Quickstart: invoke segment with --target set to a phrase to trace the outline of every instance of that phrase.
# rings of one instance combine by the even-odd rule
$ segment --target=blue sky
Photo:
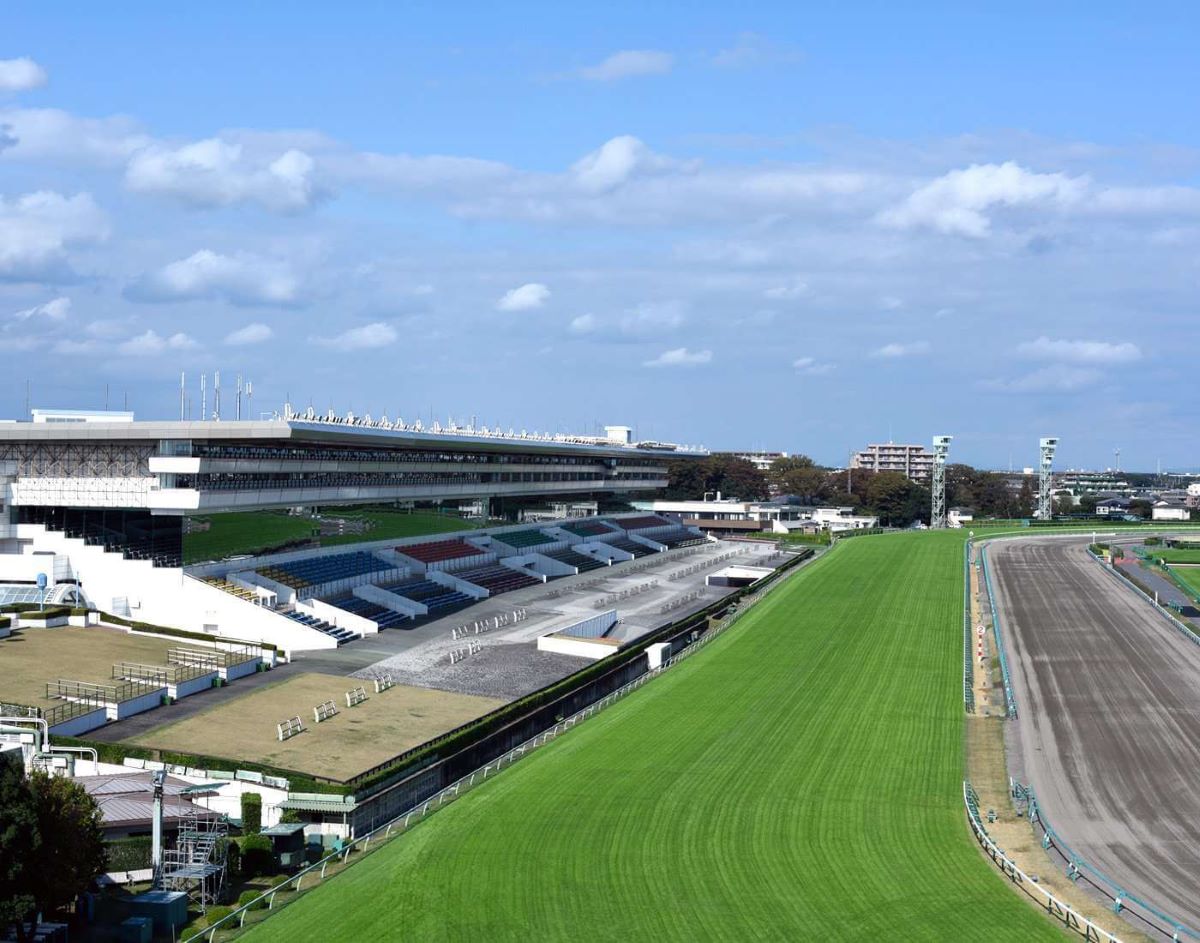
[[[35,405],[93,407],[125,399],[144,417],[176,415],[180,370],[199,409],[199,373],[253,378],[256,413],[284,402],[407,417],[470,418],[508,428],[590,430],[599,422],[634,424],[643,438],[805,452],[834,465],[865,442],[955,434],[954,457],[985,466],[1032,465],[1039,434],[1061,436],[1060,466],[1107,466],[1119,445],[1124,467],[1197,466],[1193,356],[1200,266],[1200,144],[1194,119],[1199,15],[1190,5],[1008,4],[987,12],[956,4],[616,5],[586,19],[557,4],[463,7],[383,4],[166,6],[9,3],[0,35],[0,343],[5,365],[0,414],[18,416],[29,377]]]

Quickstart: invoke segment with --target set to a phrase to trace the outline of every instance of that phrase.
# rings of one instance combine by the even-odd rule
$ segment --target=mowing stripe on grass
[[[980,855],[965,827],[961,805],[963,718],[961,702],[961,537],[953,533],[871,537],[853,541],[793,577],[707,649],[281,911],[248,934],[254,942],[305,939],[592,939],[1053,939],[1060,932],[1009,890]]]

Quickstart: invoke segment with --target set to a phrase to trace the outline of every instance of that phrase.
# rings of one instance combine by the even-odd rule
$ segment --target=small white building
[[[952,507],[947,514],[947,523],[950,528],[960,528],[974,520],[974,513],[973,509],[964,507]]]
[[[1152,509],[1152,520],[1157,521],[1190,521],[1190,510],[1186,506],[1164,501],[1160,501],[1155,503]]]

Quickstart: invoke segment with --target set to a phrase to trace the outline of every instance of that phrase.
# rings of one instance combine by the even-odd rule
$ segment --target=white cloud
[[[398,332],[391,325],[381,322],[375,322],[359,327],[350,329],[332,337],[318,337],[312,339],[317,344],[345,351],[361,350],[390,345],[398,339]]]
[[[806,282],[799,278],[795,277],[781,284],[767,288],[762,294],[767,298],[773,300],[796,300],[808,294],[810,290]]]
[[[584,79],[595,81],[611,81],[636,76],[663,74],[670,72],[674,63],[674,58],[670,53],[654,50],[625,50],[614,53],[598,64],[579,69],[577,74]]]
[[[901,203],[879,214],[878,219],[884,225],[901,229],[930,228],[943,233],[963,235],[979,238],[988,235],[992,224],[987,212],[1002,207],[1042,206],[1053,209],[1068,207],[1082,200],[1088,185],[1086,178],[1075,178],[1059,173],[1034,173],[1009,160],[1003,164],[974,164],[966,168],[952,171],[920,187]]]
[[[1102,377],[1102,373],[1092,368],[1055,365],[1045,367],[1011,380],[989,380],[978,384],[982,389],[995,392],[1028,393],[1069,393],[1081,391],[1095,385]]]
[[[813,376],[829,374],[837,368],[834,363],[817,361],[814,357],[804,356],[793,361],[793,368],[800,374]]]
[[[527,283],[506,292],[498,301],[496,305],[497,309],[503,311],[519,311],[530,310],[542,307],[551,295],[550,289],[545,285],[540,283]]]
[[[16,312],[11,317],[17,321],[24,321],[32,319],[43,318],[53,321],[61,321],[66,319],[71,307],[71,301],[69,297],[61,296],[39,305]]]
[[[133,356],[145,356],[158,354],[171,350],[184,350],[198,346],[196,341],[184,333],[176,333],[164,338],[152,330],[148,330],[142,334],[131,338],[119,345],[118,349],[120,353]]]
[[[915,341],[906,343],[895,342],[887,344],[873,351],[871,355],[878,358],[893,359],[923,355],[930,352],[931,346],[928,341]]]
[[[675,170],[693,170],[699,165],[695,162],[678,161],[651,151],[640,139],[627,135],[611,138],[598,148],[577,161],[571,167],[572,181],[585,191],[598,193],[608,191],[626,182],[636,175],[650,175]]]
[[[619,328],[623,334],[642,337],[667,333],[681,326],[686,320],[684,312],[685,306],[683,302],[678,300],[669,300],[660,302],[644,302],[626,311],[619,321]]]
[[[260,323],[251,323],[226,335],[225,344],[236,346],[250,345],[260,343],[269,339],[273,336],[273,331],[268,325]]]
[[[45,84],[48,78],[44,69],[34,61],[26,57],[11,59],[0,59],[0,92],[11,92],[28,90],[39,87]]]
[[[236,305],[290,305],[300,301],[301,280],[286,263],[243,253],[227,256],[205,249],[169,264],[134,281],[127,290],[128,296],[136,300],[149,301],[176,301],[206,299],[222,299]]]
[[[105,167],[122,166],[134,152],[151,144],[152,140],[133,120],[122,116],[95,119],[78,117],[58,109],[11,108],[0,111],[0,158],[11,161],[49,161],[71,164],[91,164]]]
[[[691,367],[709,364],[713,358],[711,350],[690,351],[686,346],[665,351],[656,358],[642,363],[647,367]]]
[[[71,247],[92,244],[103,240],[109,234],[106,219],[89,194],[82,193],[67,197],[52,191],[38,191],[7,201],[0,196],[0,280],[45,281],[74,277],[66,251]]]
[[[1116,364],[1133,362],[1141,358],[1141,349],[1131,342],[1114,343],[1105,341],[1052,339],[1046,336],[1040,336],[1035,340],[1020,344],[1017,349],[1018,353],[1031,359],[1050,360],[1068,363],[1099,364]]]
[[[595,315],[589,313],[574,318],[570,323],[570,329],[572,333],[581,334],[585,334],[590,333],[596,330],[598,325]]]
[[[742,32],[732,47],[717,52],[712,59],[714,65],[732,68],[739,68],[779,63],[779,64],[800,62],[804,57],[799,48],[790,44],[778,42],[752,32]]]
[[[153,145],[135,153],[127,164],[125,184],[134,191],[171,196],[193,206],[212,207],[252,202],[274,211],[295,211],[309,207],[324,194],[315,179],[315,162],[309,154],[293,147],[276,154],[259,155],[241,144],[218,138],[210,138],[174,148]]]

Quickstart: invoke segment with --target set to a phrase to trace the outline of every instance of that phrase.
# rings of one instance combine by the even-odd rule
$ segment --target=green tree
[[[1038,500],[1033,488],[1031,476],[1024,476],[1017,498],[1018,515],[1025,518],[1032,517],[1037,507]]]
[[[25,940],[25,923],[35,911],[35,902],[29,887],[29,869],[34,849],[41,843],[37,827],[37,817],[32,795],[20,764],[12,761],[0,761],[0,932],[10,925],[17,925],[19,939]]]
[[[241,794],[240,802],[243,833],[247,835],[257,834],[261,830],[262,820],[262,798],[260,794],[253,792],[245,792]]]
[[[776,487],[780,493],[797,496],[803,503],[811,505],[823,503],[833,491],[830,487],[827,471],[814,463],[808,456],[800,455],[787,458],[781,458],[774,461],[768,474],[769,482]]]
[[[867,487],[867,504],[880,518],[880,523],[885,526],[904,527],[927,516],[929,491],[899,472],[885,471],[873,475]]]
[[[721,492],[726,499],[736,497],[742,500],[761,500],[768,496],[769,489],[766,476],[748,461],[728,454],[715,454],[700,460],[679,460],[668,464],[669,479],[665,497],[678,500],[701,500],[706,492]]]
[[[12,772],[5,770],[0,788],[0,842],[5,853],[0,857],[0,921],[12,919],[20,942],[31,938],[36,927],[37,914],[53,914],[70,904],[104,869],[106,860],[101,813],[94,799],[73,779],[36,772],[18,784],[11,781]],[[10,858],[10,841],[4,837],[15,826],[26,834],[16,839]],[[22,776],[19,766],[15,775]]]

